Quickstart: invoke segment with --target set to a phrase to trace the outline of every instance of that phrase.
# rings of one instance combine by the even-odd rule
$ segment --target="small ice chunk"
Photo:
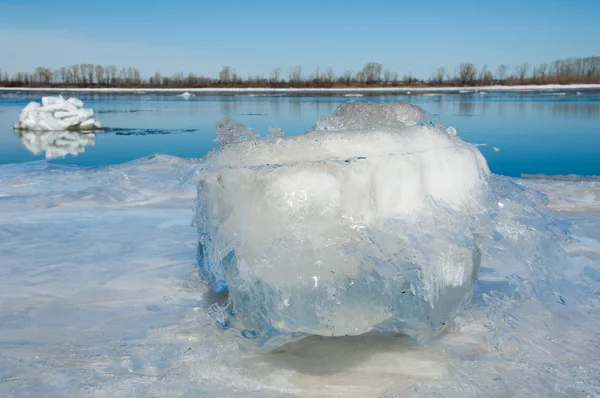
[[[14,124],[14,128],[18,130],[43,131],[53,131],[74,130],[93,129],[98,128],[93,117],[95,112],[91,109],[83,108],[83,102],[76,98],[70,98],[66,100],[61,96],[55,97],[43,97],[41,103],[31,102],[22,110],[19,116],[19,120]]]
[[[257,133],[252,129],[247,127],[240,123],[228,118],[223,118],[215,124],[216,132],[216,139],[222,148],[223,147],[238,141],[249,139],[255,139],[259,137]]]
[[[82,108],[83,107],[83,103],[80,99],[71,97],[67,101],[67,102],[73,105],[78,108]]]
[[[499,152],[500,150],[500,149],[496,147],[492,147],[494,151],[495,152]]]
[[[85,120],[82,122],[80,124],[81,129],[88,129],[93,128],[96,126],[96,122],[94,118],[90,118],[86,120]]]
[[[189,99],[191,97],[195,95],[193,94],[192,94],[186,91],[186,92],[183,93],[178,95],[179,96],[185,99]]]
[[[60,104],[64,102],[65,101],[63,97],[61,96],[55,96],[57,97],[50,96],[46,96],[41,99],[42,106],[46,107],[52,105]]]
[[[277,128],[269,127],[268,130],[269,130],[269,134],[268,136],[275,138],[280,138],[284,136],[284,132],[281,128]]]

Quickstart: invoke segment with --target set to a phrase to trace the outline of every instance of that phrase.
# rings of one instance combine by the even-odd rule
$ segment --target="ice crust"
[[[465,143],[455,136],[455,131],[431,120],[427,113],[409,103],[367,104],[348,103],[339,107],[332,116],[322,118],[313,129],[303,135],[285,138],[273,136],[262,139],[251,129],[227,119],[217,123],[217,137],[222,149],[207,157],[198,191],[196,222],[199,233],[199,259],[201,274],[216,292],[229,292],[226,308],[215,309],[215,317],[225,329],[231,328],[243,338],[267,350],[308,335],[335,336],[359,335],[365,333],[407,334],[424,341],[438,334],[468,300],[478,275],[481,259],[480,239],[491,228],[487,212],[489,168],[477,147]]]
[[[218,334],[206,311],[218,298],[202,285],[194,268],[198,235],[190,225],[190,206],[196,196],[197,169],[207,165],[195,160],[159,155],[113,166],[81,167],[42,161],[0,165],[0,334],[2,341],[0,360],[0,396],[104,396],[108,397],[135,396],[268,397],[393,397],[401,396],[486,397],[596,396],[600,394],[598,330],[600,323],[600,180],[579,177],[522,179],[488,175],[488,212],[482,222],[493,222],[492,236],[482,236],[482,264],[472,300],[440,336],[423,346],[401,336],[311,337],[280,347],[275,354],[242,354],[231,337],[235,330],[242,342],[256,342],[242,337],[238,318],[226,313],[230,329]],[[559,252],[566,224],[577,236],[564,242],[570,257]],[[595,205],[591,196],[582,205],[577,200],[589,192],[596,193]],[[568,212],[552,212],[556,219],[545,213],[546,209],[562,209],[568,207]]]
[[[83,108],[83,102],[76,98],[70,98],[66,100],[61,96],[48,96],[42,97],[41,104],[37,102],[30,102],[21,112],[19,116],[19,120],[14,124],[14,128],[18,130],[35,131],[52,131],[75,130],[92,130],[101,128],[101,124],[93,118],[94,114],[94,110],[87,108]]]

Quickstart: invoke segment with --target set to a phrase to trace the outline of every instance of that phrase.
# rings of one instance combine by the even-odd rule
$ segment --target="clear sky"
[[[0,69],[10,72],[33,70],[36,66],[59,67],[76,63],[113,64],[119,66],[137,66],[146,77],[157,70],[167,74],[175,72],[192,72],[216,77],[222,65],[232,65],[240,75],[260,73],[267,76],[274,67],[280,67],[285,78],[291,65],[301,65],[307,75],[319,66],[323,69],[331,65],[338,75],[347,69],[356,72],[368,61],[378,62],[402,75],[411,72],[414,76],[426,78],[440,65],[452,70],[462,62],[473,62],[479,67],[487,63],[493,72],[502,63],[512,66],[527,61],[530,65],[576,56],[600,55],[600,0],[416,0],[412,1],[352,0],[255,1],[203,0],[100,0],[0,0]]]

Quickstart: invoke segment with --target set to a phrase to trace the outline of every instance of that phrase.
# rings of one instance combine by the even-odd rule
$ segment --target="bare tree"
[[[96,65],[94,69],[95,70],[96,82],[98,84],[104,84],[104,77],[105,71],[103,66],[101,65]]]
[[[65,67],[61,67],[59,70],[60,81],[64,84],[70,84],[71,82],[71,70]]]
[[[85,64],[87,75],[88,84],[93,84],[94,82],[94,72],[95,74],[94,65],[92,64]]]
[[[459,80],[462,85],[471,84],[475,81],[477,73],[477,69],[473,63],[462,63],[459,67]]]
[[[289,77],[289,81],[292,83],[299,83],[303,81],[304,80],[302,67],[298,65],[297,65],[290,68]]]
[[[528,73],[529,68],[529,64],[527,63],[526,63],[519,65],[515,66],[515,68],[517,76],[521,82],[522,81],[525,80],[526,77]]]
[[[382,65],[378,63],[374,62],[370,62],[365,64],[361,72],[364,74],[364,79],[367,84],[377,83],[381,81]]]
[[[502,82],[504,82],[507,76],[508,70],[508,66],[505,64],[503,64],[498,67],[496,75],[498,79]]]
[[[350,85],[352,82],[352,71],[350,70],[344,70],[344,71],[341,77],[340,78],[341,82],[342,82],[347,85]]]
[[[391,82],[392,74],[392,73],[389,68],[386,68],[383,73],[383,81],[385,84],[389,84]]]
[[[445,67],[439,67],[434,74],[434,81],[439,84],[443,83],[446,72],[447,72]]]
[[[532,75],[533,80],[542,82],[545,81],[548,68],[548,64],[544,63],[543,63],[534,68],[533,73],[533,77]]]
[[[227,65],[223,67],[219,73],[219,81],[221,84],[225,84],[232,83],[233,81],[234,69]]]
[[[355,80],[360,84],[362,84],[366,82],[367,80],[365,72],[363,70],[356,72]]]
[[[479,82],[483,84],[487,85],[492,83],[494,79],[492,72],[488,70],[488,65],[484,65],[481,70],[479,76]]]
[[[161,74],[157,71],[150,79],[150,83],[154,85],[158,86],[162,85],[163,81],[162,80]]]
[[[325,73],[326,82],[330,83],[334,83],[335,79],[335,73],[333,68],[334,67],[328,66]]]
[[[110,66],[106,66],[105,69],[107,75],[107,79],[109,79],[108,83],[109,85],[114,84],[117,76],[117,70],[116,66],[112,65],[108,65]]]
[[[72,65],[71,68],[72,75],[72,79],[74,84],[78,84],[80,83],[79,78],[79,66],[77,65]]]
[[[281,70],[278,66],[271,71],[270,80],[271,83],[280,83],[281,81]]]

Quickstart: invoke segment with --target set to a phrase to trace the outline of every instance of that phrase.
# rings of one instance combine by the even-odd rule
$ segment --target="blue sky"
[[[6,71],[31,70],[38,66],[58,67],[75,63],[96,63],[138,67],[145,76],[158,70],[167,74],[180,71],[215,76],[223,65],[231,65],[242,75],[260,73],[267,76],[274,67],[280,67],[285,76],[292,65],[301,65],[307,75],[319,66],[323,69],[331,65],[338,75],[347,69],[356,72],[368,61],[378,62],[402,75],[410,72],[415,76],[426,78],[440,65],[452,70],[462,62],[473,62],[479,67],[486,63],[494,71],[502,62],[512,66],[526,61],[531,65],[574,56],[600,55],[600,0],[496,0],[352,1],[233,1],[173,0],[169,1],[109,0],[96,1],[44,0],[0,0],[0,69]]]

